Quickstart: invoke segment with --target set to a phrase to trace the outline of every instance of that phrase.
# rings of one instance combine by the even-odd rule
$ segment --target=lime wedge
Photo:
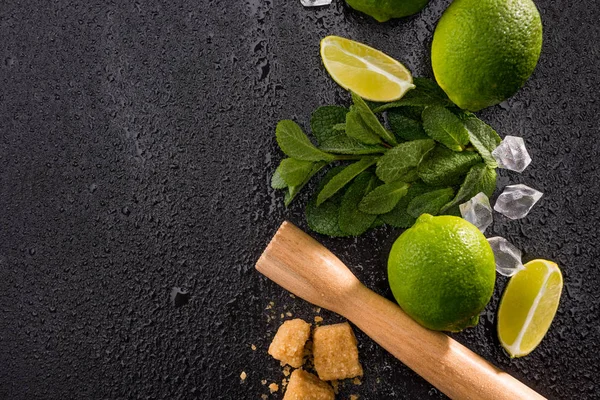
[[[398,100],[409,90],[415,88],[410,71],[399,62],[380,51],[361,43],[337,36],[328,36],[321,40],[320,52],[324,65],[330,75],[340,86],[357,94],[367,100],[379,102],[386,102]]]
[[[545,260],[533,260],[524,265],[524,269],[516,273],[509,282],[501,300],[498,313],[498,333],[501,344],[511,357],[521,357],[527,355],[537,347],[547,332],[556,313],[558,307],[563,286],[563,281],[561,272],[556,263]]]

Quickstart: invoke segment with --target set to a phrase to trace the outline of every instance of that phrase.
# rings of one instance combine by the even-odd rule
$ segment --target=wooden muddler
[[[497,368],[464,346],[442,333],[426,329],[414,321],[395,304],[366,288],[337,257],[311,237],[289,222],[284,222],[255,265],[257,270],[287,290],[311,303],[338,313],[348,319],[380,345],[452,399],[494,400],[545,399],[541,395],[506,373]]]

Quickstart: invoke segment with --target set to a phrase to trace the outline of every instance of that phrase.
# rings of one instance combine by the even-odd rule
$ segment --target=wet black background
[[[281,368],[265,351],[285,311],[311,320],[316,314],[312,306],[289,295],[253,270],[253,265],[281,221],[287,218],[305,228],[302,210],[312,186],[288,209],[283,208],[282,195],[268,188],[269,177],[281,157],[273,137],[277,120],[291,117],[306,128],[311,111],[319,105],[348,103],[348,95],[331,81],[319,62],[318,40],[332,33],[371,44],[402,61],[417,76],[431,76],[428,51],[435,23],[450,1],[434,0],[420,15],[380,25],[347,9],[340,1],[321,9],[304,9],[297,0],[76,2],[66,1],[4,1],[0,2],[0,388],[0,399],[176,398],[252,399],[269,392],[260,380],[281,381]],[[498,298],[507,280],[499,276],[495,294],[478,327],[453,337],[551,399],[599,399],[599,273],[598,269],[599,127],[600,4],[595,1],[537,0],[545,28],[543,52],[537,69],[525,88],[506,103],[478,113],[501,133],[524,136],[534,163],[522,174],[500,171],[499,186],[522,182],[546,193],[528,218],[512,222],[498,215],[487,235],[503,235],[524,251],[524,260],[541,257],[556,260],[563,269],[566,287],[556,319],[541,346],[526,358],[511,361],[503,352],[494,333]],[[444,398],[434,388],[357,331],[365,374],[362,385],[343,384],[340,399],[356,393],[365,399]],[[316,236],[344,260],[366,285],[389,297],[385,276],[386,255],[399,230],[381,228],[357,239],[333,239]],[[174,285],[190,292],[189,304],[175,309],[168,297]],[[322,310],[326,323],[340,319]],[[248,376],[244,383],[238,377],[243,370]]]

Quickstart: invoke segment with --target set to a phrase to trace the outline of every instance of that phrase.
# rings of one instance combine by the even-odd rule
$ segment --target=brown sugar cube
[[[334,392],[330,385],[322,381],[315,376],[303,370],[299,369],[292,372],[283,400],[334,400]]]
[[[362,375],[363,371],[358,359],[357,341],[351,327],[347,322],[338,324],[321,326],[316,327],[313,334],[313,346],[314,366],[319,376],[323,380],[333,380],[351,378]]]
[[[271,356],[280,361],[283,365],[287,364],[295,368],[301,367],[303,363],[304,347],[310,335],[310,325],[301,319],[286,320],[279,328],[269,347],[268,352]]]

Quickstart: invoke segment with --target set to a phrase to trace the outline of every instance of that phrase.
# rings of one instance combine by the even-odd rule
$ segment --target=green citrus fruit
[[[495,280],[495,261],[493,252],[485,237],[475,226],[461,218],[452,216],[442,216],[434,217],[428,214],[422,214],[411,229],[406,230],[395,242],[390,253],[388,263],[388,278],[394,297],[405,312],[422,325],[432,330],[459,331],[478,323],[479,314],[485,307],[492,296]]]
[[[557,264],[551,261],[538,259],[531,261],[524,265],[524,268],[511,277],[501,300],[498,312],[498,334],[500,342],[511,357],[521,357],[527,355],[539,345],[549,328],[558,308],[563,286],[562,274]]]
[[[475,111],[500,103],[517,92],[531,75],[538,61],[542,44],[542,27],[540,15],[532,0],[455,0],[443,14],[435,30],[432,46],[432,66],[436,80],[455,104],[464,109]]]
[[[392,18],[399,18],[411,15],[417,13],[426,6],[429,0],[347,0],[348,5],[356,10],[360,11],[374,18],[380,22],[384,22]]]

